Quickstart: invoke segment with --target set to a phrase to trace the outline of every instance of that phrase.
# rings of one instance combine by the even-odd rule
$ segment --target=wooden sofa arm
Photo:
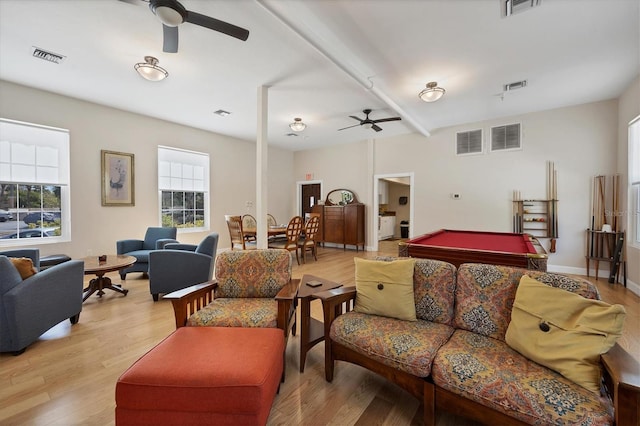
[[[335,318],[345,312],[352,310],[355,302],[356,293],[356,289],[353,285],[348,287],[341,287],[313,294],[315,297],[321,300],[323,307],[325,334],[325,336],[329,336],[329,333],[331,324]]]
[[[617,344],[610,349],[608,353],[602,355],[603,372],[605,383],[610,393],[614,406],[615,424],[618,426],[636,425],[640,424],[640,363],[622,348]]]
[[[184,327],[188,319],[191,315],[204,307],[214,299],[214,293],[218,283],[215,279],[207,282],[195,285],[164,295],[164,299],[169,299],[172,303],[174,311],[176,328]]]
[[[301,279],[291,279],[278,293],[275,298],[278,304],[278,308],[277,327],[284,330],[286,340],[291,330],[295,323],[295,319],[297,295]]]

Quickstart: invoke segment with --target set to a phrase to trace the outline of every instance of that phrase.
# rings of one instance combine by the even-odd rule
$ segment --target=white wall
[[[585,273],[585,230],[589,227],[590,209],[590,184],[594,175],[615,173],[617,157],[617,101],[613,100],[528,114],[501,119],[436,130],[429,139],[416,134],[378,140],[374,141],[373,174],[415,172],[415,196],[412,201],[415,209],[413,229],[416,236],[440,228],[483,230],[512,232],[512,190],[520,190],[525,198],[546,198],[546,160],[554,161],[558,174],[559,220],[559,238],[557,242],[557,253],[549,255],[550,270],[575,273]],[[350,147],[344,165],[348,172],[337,174],[336,159],[343,156],[344,146],[295,153],[294,175],[301,180],[307,170],[314,169],[314,179],[331,180],[335,187],[346,187],[360,193],[363,177],[369,169],[363,162],[368,156],[365,143]],[[523,131],[523,150],[459,157],[455,155],[455,132],[481,128],[487,138],[490,126],[521,122]],[[461,193],[460,200],[452,200],[451,193]],[[365,175],[365,185],[372,185]]]
[[[640,114],[640,75],[635,80],[625,91],[618,101],[618,143],[617,172],[621,174],[623,178],[624,188],[627,188],[628,178],[628,126],[629,122]],[[630,244],[631,238],[627,236],[627,265],[628,285],[636,294],[640,294],[640,247],[635,247]],[[623,205],[622,210],[628,218],[632,217],[632,209],[628,203],[628,194],[623,192]],[[626,232],[630,232],[629,227]]]
[[[224,219],[224,214],[241,214],[255,212],[256,189],[255,156],[255,144],[245,141],[99,105],[7,82],[0,80],[0,116],[4,118],[69,129],[71,150],[72,241],[68,243],[40,244],[41,255],[64,253],[75,258],[91,254],[115,253],[116,240],[130,238],[142,238],[147,226],[159,226],[157,182],[157,144],[210,153],[210,184],[211,232],[218,232],[221,236],[219,250],[230,246],[228,232]],[[102,149],[135,154],[135,207],[101,207],[100,166],[100,153]],[[278,149],[269,149],[269,210],[277,217],[289,218],[293,213],[295,186],[292,171],[293,153]],[[179,233],[178,238],[181,242],[198,243],[207,233],[194,233]],[[254,207],[248,209],[245,201],[252,201]]]

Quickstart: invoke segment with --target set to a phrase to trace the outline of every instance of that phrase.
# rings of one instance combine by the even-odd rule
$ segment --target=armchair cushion
[[[175,239],[177,234],[177,228],[173,227],[149,227],[146,232],[144,240],[132,239],[119,240],[116,242],[117,254],[124,254],[132,256],[136,258],[136,262],[131,266],[118,272],[123,280],[126,278],[126,273],[135,272],[149,273],[149,252],[152,250],[163,249],[166,244],[179,242]]]
[[[216,298],[214,301],[190,317],[187,323],[188,326],[206,326],[229,327],[258,327],[277,328],[277,321],[278,305],[276,300],[272,298]]]
[[[277,294],[291,279],[292,258],[289,252],[281,249],[266,249],[251,251],[230,251],[221,253],[216,259],[216,278],[218,282],[218,287],[216,291],[216,298],[274,298]]]
[[[10,260],[20,275],[23,280],[33,275],[37,272],[33,264],[33,261],[29,258],[24,257],[20,258],[10,258]]]
[[[356,299],[354,311],[362,313],[377,315],[409,321],[416,321],[416,317],[413,280],[415,260],[411,259],[394,260],[389,262],[355,258]]]
[[[625,308],[620,305],[611,305],[598,300],[591,300],[570,292],[545,285],[525,275],[521,278],[516,294],[510,323],[505,336],[507,344],[526,357],[559,373],[567,378],[596,393],[600,391],[601,372],[600,367],[600,355],[608,351],[621,335],[625,316]]]

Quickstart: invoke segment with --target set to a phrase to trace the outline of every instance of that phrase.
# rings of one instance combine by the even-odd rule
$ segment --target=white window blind
[[[181,190],[208,191],[208,184],[209,178],[208,174],[209,154],[160,146],[158,149],[158,186],[160,190]]]
[[[69,185],[69,134],[68,130],[54,128],[19,122],[11,120],[0,119],[0,181],[6,182]]]

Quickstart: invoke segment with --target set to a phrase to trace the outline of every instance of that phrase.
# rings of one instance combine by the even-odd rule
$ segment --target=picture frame
[[[101,180],[102,206],[135,206],[134,154],[113,151],[101,150]]]

